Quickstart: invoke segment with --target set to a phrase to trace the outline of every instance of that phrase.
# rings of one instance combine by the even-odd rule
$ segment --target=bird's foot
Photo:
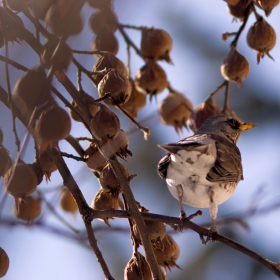
[[[184,220],[189,218],[187,216],[185,212],[186,211],[181,211],[179,217],[180,220],[178,226],[178,230],[182,232],[184,227]]]

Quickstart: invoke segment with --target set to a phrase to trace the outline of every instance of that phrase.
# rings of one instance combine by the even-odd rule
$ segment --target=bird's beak
[[[240,127],[240,128],[242,131],[249,130],[257,126],[256,124],[252,123],[243,123]]]

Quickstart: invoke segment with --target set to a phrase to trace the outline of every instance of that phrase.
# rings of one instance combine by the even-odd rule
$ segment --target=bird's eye
[[[238,129],[239,125],[240,126],[238,121],[234,119],[231,119],[227,120],[227,122],[232,128],[237,129]]]

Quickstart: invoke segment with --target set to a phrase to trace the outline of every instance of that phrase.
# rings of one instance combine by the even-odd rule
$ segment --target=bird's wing
[[[239,150],[237,146],[233,143],[222,137],[215,135],[211,135],[211,139],[215,140],[216,145],[217,155],[215,163],[207,175],[206,179],[212,182],[233,182],[237,183],[241,180],[243,180],[243,173],[241,161],[241,155]]]
[[[204,143],[206,143],[207,138],[209,138],[207,134],[203,134],[199,135],[196,135],[185,138],[181,140],[176,143],[164,144],[158,146],[168,151],[169,153],[164,156],[159,162],[157,166],[157,170],[158,174],[161,178],[165,179],[167,175],[167,169],[170,162],[170,153],[174,154],[183,149],[186,150],[194,150],[204,153],[208,150],[208,145]]]
[[[157,166],[157,171],[158,175],[163,179],[166,179],[167,173],[167,169],[170,162],[170,153],[169,153],[165,155],[159,162]]]

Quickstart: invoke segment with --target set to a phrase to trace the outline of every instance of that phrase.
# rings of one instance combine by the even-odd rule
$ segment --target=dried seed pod
[[[100,107],[99,111],[95,114],[91,120],[90,127],[92,134],[98,139],[103,141],[103,143],[107,142],[108,139],[111,139],[116,137],[120,130],[120,121],[116,114],[104,105],[100,103],[99,105]]]
[[[214,98],[213,96],[210,96],[207,100],[200,104],[194,109],[189,118],[187,122],[191,130],[195,133],[197,132],[197,131],[204,122],[209,118],[213,116],[221,114],[221,112],[215,103]]]
[[[192,105],[189,99],[184,96],[184,95],[180,93],[175,91],[171,91],[167,97],[161,103],[158,108],[159,113],[159,117],[162,123],[168,125],[174,126],[176,132],[182,131],[183,126],[187,127],[186,126],[187,119],[188,119],[192,111]]]
[[[43,68],[39,66],[28,71],[23,75],[19,78],[14,87],[13,99],[16,105],[24,112],[32,112],[36,106],[38,107],[47,102],[53,102],[53,99],[50,93],[50,84],[47,80],[45,72]]]
[[[104,29],[104,30],[97,34],[91,46],[91,48],[94,52],[96,50],[107,51],[112,54],[115,55],[118,53],[119,48],[119,44],[117,39],[114,34],[110,33],[112,32],[105,29]]]
[[[154,248],[154,251],[156,259],[159,265],[169,269],[175,266],[179,268],[181,268],[175,263],[178,258],[180,254],[180,249],[178,245],[171,236],[167,235],[165,235],[165,236],[162,240],[163,246],[163,250],[161,249]]]
[[[167,77],[165,71],[155,62],[151,60],[145,64],[142,68],[137,71],[135,79],[135,85],[137,89],[138,90],[144,93],[150,94],[150,99],[155,95],[162,92],[167,86],[168,84]]]
[[[25,199],[20,201],[18,205],[15,204],[13,210],[13,215],[18,218],[26,221],[31,222],[35,219],[40,216],[41,212],[41,199],[39,198],[36,199],[31,196],[27,196]]]
[[[126,102],[129,98],[130,97],[132,88],[129,79],[123,75],[118,71],[115,69],[111,69],[102,79],[99,83],[98,86],[98,91],[99,97],[104,97],[106,93],[107,94],[110,94],[111,98],[104,99],[104,102],[109,105],[122,105],[126,103]]]
[[[144,279],[147,280],[151,280],[153,279],[151,271],[149,266],[145,258],[141,253],[137,252],[135,256],[135,253],[128,262],[124,270],[124,279],[127,280],[140,280]]]
[[[4,179],[4,183],[6,191],[8,194],[16,198],[23,198],[23,199],[34,192],[38,184],[36,175],[32,168],[27,164],[23,163],[19,163],[17,164],[12,166],[6,173]]]
[[[141,38],[141,49],[140,51],[143,56],[143,57],[150,58],[156,60],[166,60],[167,62],[171,62],[171,60],[169,56],[172,46],[172,40],[169,34],[165,31],[161,29],[149,28],[144,28],[142,29]]]
[[[130,97],[126,103],[121,106],[124,109],[129,113],[132,118],[136,118],[137,116],[138,111],[143,108],[146,104],[146,95],[142,92],[138,91],[135,86],[134,82],[131,77],[130,80],[129,78],[132,88],[132,89]]]
[[[83,22],[81,17],[79,13],[81,8],[79,1],[68,1],[60,0],[49,8],[45,16],[45,21],[47,25],[51,27],[56,36],[60,36],[64,35],[66,36],[77,35],[82,31],[83,27]]]
[[[274,8],[279,4],[280,0],[254,0],[254,3],[259,7],[265,11],[266,16],[269,16],[273,9]]]
[[[102,51],[99,58],[93,67],[92,72],[95,72],[103,70],[106,68],[108,69],[112,68],[116,70],[120,73],[127,78],[128,76],[128,71],[126,67],[123,62],[116,57],[112,54],[108,52]],[[102,79],[105,75],[106,74],[102,75],[92,75],[92,77],[96,86],[98,85],[98,84]]]
[[[106,191],[111,193],[114,197],[119,197],[117,196],[121,193],[121,189],[119,180],[115,175],[112,169],[110,164],[107,164],[102,170],[100,174],[99,181],[102,188]],[[120,163],[120,168],[121,166],[122,171],[126,178],[130,177],[129,176],[129,172],[126,166]]]
[[[35,161],[36,162],[31,163],[33,164],[28,164],[32,169],[35,172],[37,180],[37,185],[39,185],[43,180],[44,172],[40,165]]]
[[[56,142],[67,137],[69,135],[71,128],[71,121],[69,116],[65,110],[56,105],[53,105],[44,110],[40,117],[36,126],[36,131],[40,145],[45,146],[52,142]],[[45,149],[41,149],[42,152]]]
[[[241,22],[244,18],[248,12],[249,12],[249,15],[252,11],[252,7],[251,4],[252,0],[240,0],[234,5],[233,5],[229,3],[228,5],[228,9],[231,15],[235,18],[239,18]],[[249,11],[248,10],[249,8]]]
[[[165,236],[166,232],[166,228],[164,224],[162,222],[158,222],[149,220],[145,220],[146,230],[147,234],[149,234],[149,237],[154,248],[164,250],[162,241]],[[142,242],[137,226],[135,222],[133,225],[133,232],[137,241],[141,246],[142,244]]]
[[[79,91],[80,96],[84,103],[87,107],[92,117],[93,116],[94,116],[98,110],[98,105],[96,105],[95,100],[94,98],[82,90]],[[81,119],[77,116],[75,112],[70,109],[69,108],[69,113],[72,119],[78,122],[81,122]],[[72,99],[71,104],[74,108],[80,112],[82,112],[81,111],[74,99]]]
[[[112,35],[117,30],[118,24],[118,19],[115,13],[110,9],[104,7],[104,8],[100,10],[98,9],[93,13],[89,19],[89,23],[90,27],[93,32],[93,33],[98,34],[102,33],[104,30],[108,30]]]
[[[70,191],[69,191],[67,187],[63,188],[61,197],[60,198],[60,206],[63,210],[72,214],[74,214],[77,210],[78,212],[78,206],[75,201],[75,200],[72,195]]]
[[[46,151],[43,151],[39,156],[39,162],[42,169],[44,173],[45,177],[47,181],[50,180],[51,173],[57,170],[57,166],[56,165],[52,159]]]
[[[0,177],[4,177],[5,173],[9,170],[12,165],[12,161],[9,155],[9,153],[3,145],[0,145]]]
[[[105,191],[107,190],[101,189],[100,189],[95,196],[91,204],[91,208],[95,209],[96,210],[109,210],[111,209],[118,210],[119,206],[119,204],[118,197],[113,196],[112,193]],[[109,218],[103,218],[104,222],[109,226],[110,226],[109,222]]]
[[[72,50],[68,45],[64,43],[60,43],[56,38],[52,38],[48,40],[48,41],[43,47],[41,53],[41,57],[40,55],[41,62],[46,68],[50,68],[51,67],[56,71],[66,71],[72,59]]]
[[[0,247],[0,278],[6,275],[7,272],[9,268],[9,258],[6,252]]]
[[[223,62],[221,66],[221,73],[224,79],[228,80],[229,81],[235,81],[238,86],[241,87],[242,85],[242,80],[246,78],[248,75],[250,71],[250,66],[246,58],[237,51],[235,46],[231,46],[229,53],[228,53]]]
[[[273,59],[269,52],[275,45],[276,43],[276,34],[272,26],[267,23],[262,16],[249,28],[247,35],[247,42],[250,47],[258,52],[257,56],[257,60],[259,64],[261,58],[263,58],[265,54],[272,59]]]
[[[0,48],[4,46],[4,33],[8,42],[15,42],[19,43],[22,39],[22,35],[21,34],[18,30],[18,28],[14,27],[14,21],[23,26],[24,26],[22,19],[15,13],[13,12],[9,9],[5,9],[5,13],[2,13],[2,15],[0,21],[1,28],[0,29]],[[3,31],[3,28],[5,28],[5,31]],[[8,14],[10,15],[6,15],[6,13]]]
[[[89,168],[94,171],[99,172],[105,167],[107,163],[104,157],[96,146],[95,144],[90,144],[88,148],[85,150],[84,157],[87,158],[86,164],[88,168]]]
[[[129,144],[129,140],[126,133],[121,129],[120,130],[116,137],[112,139],[109,139],[102,147],[102,149],[107,157],[109,158],[114,154],[122,158],[126,158],[128,156],[132,156],[132,154],[130,150],[128,150]]]

